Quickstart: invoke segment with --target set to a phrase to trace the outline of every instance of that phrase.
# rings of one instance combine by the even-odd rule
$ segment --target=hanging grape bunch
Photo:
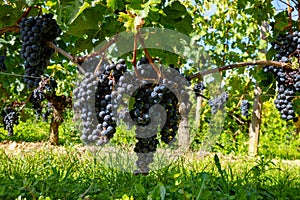
[[[225,104],[228,99],[228,97],[229,97],[227,92],[222,92],[222,93],[213,99],[210,99],[208,102],[211,109],[211,113],[214,114],[215,114],[219,111],[217,110],[221,110],[225,108]]]
[[[189,102],[186,109],[190,109],[191,105],[189,101],[189,95],[185,92],[183,80],[177,80],[175,74],[170,72],[158,81],[147,82],[146,79],[157,78],[157,77],[147,59],[143,58],[138,61],[137,69],[140,76],[139,80],[135,75],[135,72],[128,71],[124,60],[122,59],[115,63],[103,65],[102,70],[95,73],[89,72],[85,73],[83,80],[79,83],[77,88],[73,91],[75,102],[74,107],[78,115],[81,119],[82,132],[81,139],[87,144],[95,144],[99,146],[108,143],[116,131],[117,122],[122,119],[130,128],[136,124],[136,136],[137,142],[134,149],[138,157],[136,164],[138,169],[135,173],[148,173],[149,169],[149,164],[153,162],[153,156],[159,142],[157,137],[158,130],[160,133],[161,141],[170,145],[175,141],[175,137],[177,133],[180,119],[179,106],[179,101]],[[160,104],[165,113],[165,117],[161,116],[157,110],[150,109],[156,104]],[[159,131],[157,125],[162,118],[166,119],[165,120]],[[127,97],[128,102],[124,102],[124,96]],[[127,107],[130,100],[131,107]],[[154,124],[154,126],[149,126],[149,124]],[[179,76],[186,81],[181,75]]]
[[[22,43],[21,57],[25,60],[24,64],[25,68],[24,82],[26,83],[29,88],[37,87],[41,79],[40,77],[44,72],[48,64],[50,58],[54,52],[54,50],[48,46],[47,42],[54,42],[56,38],[61,34],[61,30],[54,19],[52,14],[43,14],[45,15],[35,17],[23,18],[19,25]]]
[[[46,76],[47,77],[42,77],[40,83],[39,81],[39,86],[35,89],[33,91],[29,99],[32,104],[32,108],[35,110],[36,118],[37,119],[39,119],[42,113],[43,108],[42,103],[46,98],[45,99],[45,95],[50,95],[55,94],[55,91],[57,87],[57,84],[54,78]],[[50,116],[51,111],[51,107],[49,104],[48,107],[46,111],[43,115],[43,120],[46,121],[47,121],[49,114]]]
[[[160,133],[160,138],[162,142],[170,145],[174,143],[181,117],[179,111],[179,102],[185,102],[187,106],[187,110],[189,110],[191,106],[188,95],[185,90],[184,85],[187,85],[187,81],[176,71],[174,69],[170,71],[162,69],[160,69],[164,77],[159,80],[157,80],[157,75],[146,58],[143,58],[138,61],[137,69],[141,79],[136,78],[133,73],[124,75],[127,77],[121,77],[117,84],[117,86],[113,92],[113,107],[118,108],[124,104],[122,97],[125,94],[130,95],[129,101],[132,102],[129,110],[124,115],[124,121],[136,125],[136,130],[135,130],[137,142],[134,149],[138,157],[136,162],[137,170],[135,170],[135,174],[147,174],[150,170],[149,166],[153,161],[153,157],[159,142],[157,133]],[[161,105],[160,109],[155,109],[155,105]],[[153,79],[156,81],[145,81]],[[175,76],[177,72],[180,76]]]
[[[7,70],[6,66],[4,62],[5,60],[5,56],[0,56],[0,73],[2,71],[6,71]]]
[[[2,114],[3,119],[4,129],[8,131],[8,136],[12,136],[14,133],[13,127],[14,125],[18,125],[19,121],[18,122],[18,117],[19,115],[17,111],[11,107],[7,107],[3,109]]]
[[[127,69],[127,67],[125,64],[125,60],[120,60],[115,64],[106,64],[102,73],[99,71],[94,74],[89,72],[85,74],[85,77],[78,87],[74,91],[74,97],[76,101],[74,105],[75,109],[79,110],[83,128],[83,132],[81,138],[85,143],[90,144],[96,143],[97,145],[101,145],[107,143],[113,136],[116,130],[116,117],[117,113],[113,113],[111,98],[113,87]]]
[[[276,86],[277,96],[274,102],[276,107],[280,113],[282,119],[287,120],[291,120],[295,117],[295,113],[293,107],[292,102],[295,97],[295,92],[300,92],[300,71],[296,70],[281,68],[273,66],[264,67],[264,72],[268,72],[273,74],[277,82],[277,88]],[[287,63],[292,61],[292,58],[296,58],[299,64],[300,40],[300,32],[296,31],[291,34],[289,33],[281,34],[277,37],[276,41],[272,43],[272,47],[278,52],[275,57],[278,61]]]
[[[248,100],[242,100],[241,105],[240,107],[242,116],[248,117],[249,113],[249,105],[250,107],[249,102]]]
[[[202,93],[205,88],[204,83],[202,82],[198,82],[200,83],[196,83],[194,86],[194,89],[193,90],[195,94],[196,97],[201,96]]]

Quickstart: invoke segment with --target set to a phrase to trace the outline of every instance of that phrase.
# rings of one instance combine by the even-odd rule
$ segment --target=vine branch
[[[17,25],[23,20],[21,19],[27,17],[33,7],[30,6],[29,8],[28,6],[20,18],[17,20],[16,25]]]
[[[17,25],[12,25],[14,26],[5,27],[0,29],[0,36],[7,32],[13,32],[17,33],[21,30],[20,29]]]
[[[58,52],[63,55],[76,65],[79,71],[84,74],[85,72],[85,71],[78,62],[76,57],[73,56],[68,53],[54,44],[53,42],[48,42],[48,46],[52,48]]]
[[[104,46],[99,50],[85,56],[77,58],[76,61],[77,62],[82,62],[87,59],[98,56],[99,55],[100,55],[106,50],[119,39],[119,35],[116,35],[116,36],[111,39],[111,40],[104,44]]]
[[[233,64],[227,65],[217,68],[211,69],[201,72],[196,73],[190,76],[191,79],[198,78],[199,78],[205,75],[211,74],[217,72],[219,72],[235,68],[243,67],[253,65],[257,65],[274,66],[283,68],[287,68],[291,69],[292,65],[288,63],[279,62],[275,61],[263,60],[254,60],[256,61],[241,62]]]

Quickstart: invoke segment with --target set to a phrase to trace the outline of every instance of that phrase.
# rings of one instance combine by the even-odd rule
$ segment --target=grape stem
[[[191,75],[190,77],[191,79],[200,78],[205,75],[211,74],[217,72],[219,72],[236,68],[248,66],[253,65],[259,65],[270,66],[274,66],[278,67],[291,69],[292,67],[293,66],[289,63],[279,62],[275,61],[263,60],[253,60],[255,61],[241,62],[233,64],[226,65],[218,68],[211,69],[201,72],[196,73]]]
[[[244,125],[245,123],[245,122],[241,120],[236,116],[235,115],[233,112],[229,112],[227,113],[229,117],[230,116],[232,119],[236,120],[236,122],[240,125]]]
[[[30,99],[33,94],[33,90],[31,93],[27,98],[22,106],[20,107],[19,111],[22,111],[30,100]]]
[[[295,8],[291,7],[290,2],[290,0],[286,0],[286,3],[288,7],[288,12],[289,20],[289,24],[288,27],[291,35],[293,33],[292,26],[292,13],[294,9]]]
[[[140,81],[140,75],[137,69],[136,62],[137,46],[138,39],[138,35],[136,33],[134,36],[134,44],[133,53],[133,57],[131,63],[133,64],[134,70],[136,76]]]
[[[240,98],[238,104],[237,103],[236,108],[240,107],[241,103],[244,98],[245,94],[249,87],[251,82],[250,78],[247,82],[245,87],[244,88],[243,93]]]
[[[147,57],[148,60],[150,64],[157,74],[158,75],[158,79],[162,78],[161,77],[163,78],[163,75],[159,69],[154,63],[153,60],[150,55],[147,48],[146,48],[143,37],[141,35],[139,31],[137,34],[137,36],[140,42],[146,57]]]
[[[58,52],[63,55],[75,64],[80,72],[80,73],[84,74],[85,72],[85,71],[81,66],[79,63],[81,63],[85,60],[100,55],[119,39],[119,37],[117,34],[116,36],[106,43],[104,45],[101,49],[85,56],[81,57],[72,56],[72,55],[68,53],[64,50],[55,45],[53,42],[48,42],[48,46],[52,48]]]
[[[27,17],[33,7],[30,6],[26,8],[26,9],[20,18],[17,20],[16,25],[17,25],[21,22],[23,18]]]
[[[13,32],[18,33],[20,30],[18,26],[16,25],[12,25],[14,26],[5,27],[0,29],[0,36],[7,32]]]

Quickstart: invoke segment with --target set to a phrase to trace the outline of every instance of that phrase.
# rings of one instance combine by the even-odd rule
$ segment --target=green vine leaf
[[[90,7],[90,6],[91,5],[86,2],[84,2],[82,6],[81,5],[76,13],[74,13],[73,17],[69,20],[69,24],[72,24],[82,12],[86,9]]]

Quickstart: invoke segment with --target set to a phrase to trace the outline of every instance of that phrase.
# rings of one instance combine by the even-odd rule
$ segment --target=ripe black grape
[[[2,114],[3,119],[4,129],[8,131],[8,135],[11,136],[14,134],[13,126],[19,124],[18,117],[19,115],[17,111],[11,107],[7,107],[3,109]]]
[[[0,72],[5,71],[7,70],[6,66],[4,62],[5,60],[5,56],[0,56]]]
[[[47,46],[47,42],[54,42],[56,38],[60,35],[61,31],[56,22],[53,18],[53,14],[43,14],[45,15],[35,17],[23,18],[19,25],[22,43],[21,57],[25,60],[25,70],[24,81],[29,88],[37,87],[41,79],[40,77],[44,72],[48,64],[50,58],[54,52],[54,50]]]
[[[137,154],[138,158],[136,162],[137,167],[136,174],[146,174],[149,170],[149,164],[153,162],[153,155],[156,151],[158,140],[158,133],[160,133],[160,139],[165,143],[171,145],[176,141],[175,137],[176,137],[181,117],[179,111],[179,102],[183,102],[187,103],[187,110],[189,110],[191,105],[189,101],[189,97],[186,93],[184,87],[187,82],[178,72],[174,71],[162,70],[164,77],[157,81],[144,81],[157,78],[156,74],[146,58],[142,58],[138,63],[137,68],[139,73],[144,80],[138,80],[133,74],[128,77],[120,79],[116,88],[112,94],[114,101],[112,106],[117,106],[122,104],[122,97],[125,93],[130,95],[129,104],[130,109],[126,111],[123,116],[125,122],[127,122],[131,125],[134,124],[137,126],[135,131],[137,141],[134,150]],[[163,118],[164,113],[158,110],[150,110],[156,105],[160,105],[166,114]],[[180,78],[180,77],[186,81],[184,83]],[[177,72],[180,76],[175,76]],[[176,67],[172,66],[171,69]],[[165,121],[161,120],[164,118]]]

